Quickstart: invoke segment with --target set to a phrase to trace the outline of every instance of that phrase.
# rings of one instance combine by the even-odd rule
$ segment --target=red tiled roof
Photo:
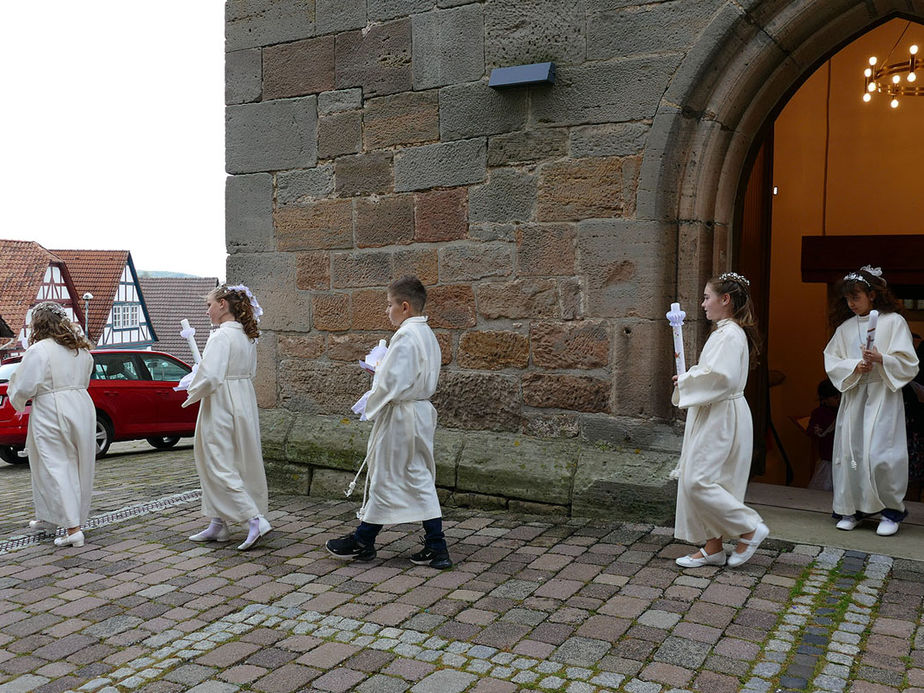
[[[196,330],[195,338],[201,352],[204,348],[210,329],[210,324],[206,314],[204,298],[206,294],[219,284],[217,278],[157,278],[139,278],[150,318],[158,338],[154,345],[154,349],[167,352],[188,363],[192,363],[192,355],[186,340],[179,336],[181,319],[186,318]]]
[[[26,313],[34,303],[49,264],[55,263],[60,267],[64,281],[76,300],[77,294],[68,270],[62,259],[34,241],[0,240],[0,315],[16,336],[24,324]],[[82,306],[74,305],[75,314],[78,320],[83,320]]]
[[[129,250],[78,250],[64,249],[51,251],[66,263],[76,290],[75,297],[82,308],[84,304],[81,298],[86,291],[94,295],[89,304],[89,338],[96,343],[100,338],[114,300],[122,273],[128,261]]]

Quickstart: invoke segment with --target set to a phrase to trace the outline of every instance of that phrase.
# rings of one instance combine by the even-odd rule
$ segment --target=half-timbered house
[[[40,302],[50,300],[60,303],[68,313],[70,318],[83,324],[83,312],[77,299],[78,295],[66,264],[61,257],[33,241],[0,240],[0,320],[9,328],[0,332],[0,357],[18,355],[24,351],[23,343],[28,341],[32,307]]]
[[[130,253],[126,250],[71,250],[63,249],[52,251],[66,263],[75,286],[78,298],[90,293],[94,297],[85,304],[81,298],[81,305],[86,307],[87,318],[86,323],[88,335],[98,349],[113,348],[148,348],[154,343],[156,337]]]

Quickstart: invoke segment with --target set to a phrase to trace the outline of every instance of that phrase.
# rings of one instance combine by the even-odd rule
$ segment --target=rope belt
[[[41,392],[37,392],[33,397],[33,400],[43,396],[60,392],[75,390],[85,390],[88,388],[86,386],[76,385],[59,387],[53,389],[47,390]]]

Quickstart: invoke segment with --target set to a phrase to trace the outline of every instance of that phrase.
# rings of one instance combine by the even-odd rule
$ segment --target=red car
[[[155,448],[166,449],[176,445],[180,438],[194,435],[198,403],[184,409],[180,405],[186,400],[186,393],[172,390],[179,380],[192,369],[189,365],[165,353],[139,350],[93,350],[94,368],[88,390],[96,408],[97,457],[103,457],[113,441],[145,439]],[[29,462],[23,450],[27,434],[29,406],[20,418],[7,397],[8,380],[19,364],[21,357],[13,357],[0,364],[0,459],[12,464]]]

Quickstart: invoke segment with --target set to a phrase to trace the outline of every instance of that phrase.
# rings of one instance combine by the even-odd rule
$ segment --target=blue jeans
[[[438,517],[422,521],[425,538],[425,543],[426,547],[435,551],[446,551],[447,547],[442,528],[442,518]],[[355,540],[365,546],[369,546],[374,545],[376,537],[383,527],[383,525],[361,521],[354,533]]]

